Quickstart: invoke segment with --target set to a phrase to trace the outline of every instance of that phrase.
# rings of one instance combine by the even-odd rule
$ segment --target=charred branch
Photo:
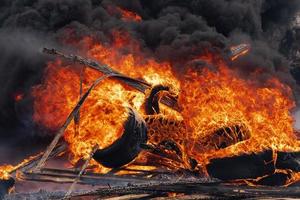
[[[68,199],[70,194],[71,194],[76,184],[77,184],[81,177],[84,173],[90,162],[95,152],[98,148],[98,145],[95,145],[90,153],[89,157],[85,162],[77,176],[74,180],[68,191],[65,196],[64,199]]]
[[[115,185],[124,186],[130,183],[138,183],[143,184],[141,183],[155,182],[160,180],[154,179],[149,179],[145,178],[126,175],[120,176],[115,175],[111,174],[98,174],[90,172],[87,172],[80,177],[77,182],[78,184],[99,185],[104,186],[111,185]],[[20,180],[27,181],[52,182],[57,183],[73,183],[78,176],[79,171],[73,170],[48,169],[43,169],[39,172],[28,172],[20,173],[18,177]]]

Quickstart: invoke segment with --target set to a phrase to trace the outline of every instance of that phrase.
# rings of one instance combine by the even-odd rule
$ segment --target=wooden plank
[[[43,152],[42,152],[37,155],[33,157],[26,162],[25,162],[17,167],[12,171],[11,170],[10,174],[12,177],[16,177],[17,172],[20,171],[26,171],[30,170],[35,167],[42,157],[43,156]],[[55,157],[56,156],[64,152],[67,148],[67,144],[66,143],[62,143],[58,145],[54,148],[54,149],[49,156],[49,158]]]
[[[99,185],[105,186],[110,185],[126,185],[129,183],[139,183],[139,184],[151,182],[156,182],[161,180],[154,179],[148,180],[150,179],[131,177],[127,176],[127,177],[122,176],[108,175],[100,175],[96,176],[88,175],[82,175],[78,180],[78,184]],[[38,181],[45,182],[66,183],[73,183],[74,181],[78,176],[78,174],[66,173],[56,173],[36,172],[21,172],[17,175],[19,180],[28,181]]]
[[[134,186],[126,187],[113,187],[108,189],[104,188],[76,196],[87,197],[91,196],[104,197],[117,195],[136,194],[157,194],[155,195],[170,193],[194,194],[207,195],[217,197],[263,197],[278,197],[300,198],[300,187],[253,187],[234,185],[227,185],[216,182],[193,182],[184,181],[180,182],[169,182],[153,184],[149,184],[143,185],[139,184]]]
[[[117,197],[113,197],[105,198],[105,200],[132,200],[137,199],[146,198],[152,195],[146,194],[128,194],[130,195],[125,195]]]

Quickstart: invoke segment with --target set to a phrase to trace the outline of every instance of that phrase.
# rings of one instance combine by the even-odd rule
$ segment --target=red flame
[[[120,13],[121,13],[122,17],[121,19],[125,21],[130,21],[141,22],[142,20],[141,15],[140,17],[137,13],[127,10],[123,8],[117,7],[119,8],[117,8]]]
[[[24,98],[24,94],[19,92],[20,93],[16,93],[14,96],[14,100],[17,102],[20,101]]]

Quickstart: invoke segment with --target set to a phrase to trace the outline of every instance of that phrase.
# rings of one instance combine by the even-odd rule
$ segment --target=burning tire
[[[207,149],[214,149],[218,150],[219,149],[223,149],[236,144],[243,141],[250,139],[251,135],[251,134],[248,128],[243,124],[235,124],[235,125],[223,127],[219,129],[218,129],[211,134],[201,139],[201,145]]]
[[[118,139],[111,145],[105,148],[100,150],[100,149],[95,152],[93,156],[94,160],[95,160],[104,166],[110,168],[118,168],[131,162],[137,157],[141,150],[140,145],[147,142],[147,130],[145,122],[139,115],[138,113],[131,109],[130,108],[129,116],[127,120],[124,124],[124,132],[122,136]]]
[[[145,113],[148,115],[152,115],[160,113],[159,102],[160,97],[159,93],[165,91],[169,92],[170,91],[170,87],[169,86],[159,85],[155,85],[151,90],[145,101]]]
[[[278,154],[276,164],[276,168],[281,169],[289,169],[294,171],[295,172],[300,172],[300,152],[278,152]]]
[[[275,171],[273,156],[273,152],[271,150],[267,150],[259,153],[245,154],[236,156],[221,158],[214,159],[210,160],[210,162],[207,167],[208,174],[212,177],[227,181],[229,180],[244,179],[253,179],[267,175],[273,174]]]

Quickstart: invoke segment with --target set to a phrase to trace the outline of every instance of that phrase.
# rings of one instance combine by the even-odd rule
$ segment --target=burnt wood
[[[235,199],[254,198],[258,197],[262,199],[264,198],[274,198],[272,197],[281,198],[281,197],[288,198],[300,198],[300,187],[254,187],[244,186],[225,184],[211,180],[199,180],[197,181],[186,181],[182,180],[180,181],[146,184],[137,184],[132,186],[122,187],[118,187],[104,188],[81,194],[75,196],[80,197],[96,197],[101,198],[113,196],[118,196],[130,194],[152,194],[164,196],[166,194],[171,192],[174,193],[185,194],[186,197],[190,197],[190,195],[198,194],[201,195],[208,195],[209,199],[213,198],[222,199]]]
[[[94,88],[104,80],[112,77],[119,76],[121,75],[115,74],[109,74],[102,76],[93,82],[93,83],[86,92],[82,95],[80,99],[77,103],[76,105],[68,116],[66,120],[62,126],[60,127],[56,133],[54,138],[41,157],[33,170],[35,171],[39,171],[45,164],[45,163],[52,152],[55,148],[59,141],[63,135],[66,129],[71,122],[77,114],[82,106],[86,99]]]
[[[119,176],[111,174],[98,174],[90,172],[86,172],[85,174],[81,175],[77,182],[79,184],[90,185],[109,186],[107,185],[116,186],[124,186],[130,184],[138,184],[161,181],[157,179],[149,179],[141,177],[136,177],[133,175],[125,175]],[[38,172],[26,172],[20,173],[18,178],[23,181],[34,181],[43,182],[64,183],[73,183],[78,176],[78,171],[63,169],[65,170],[57,169],[43,169]]]

